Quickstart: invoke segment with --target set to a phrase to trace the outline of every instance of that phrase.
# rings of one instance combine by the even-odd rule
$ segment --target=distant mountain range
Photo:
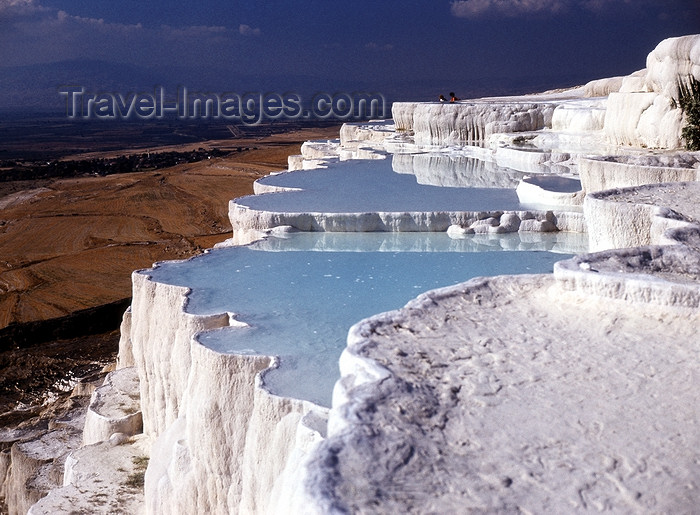
[[[595,77],[562,77],[544,76],[440,80],[436,78],[399,77],[387,83],[367,81],[348,81],[341,78],[323,78],[300,75],[272,75],[261,77],[242,74],[230,69],[196,68],[151,68],[119,63],[90,60],[73,60],[54,63],[0,68],[0,110],[40,109],[65,110],[65,97],[58,93],[59,88],[67,85],[84,87],[89,93],[108,92],[113,93],[148,92],[158,85],[174,92],[179,85],[195,91],[218,93],[272,92],[281,93],[292,91],[309,98],[317,92],[351,92],[382,93],[388,101],[407,100],[422,101],[436,99],[438,95],[455,91],[461,98],[516,94],[582,84]]]

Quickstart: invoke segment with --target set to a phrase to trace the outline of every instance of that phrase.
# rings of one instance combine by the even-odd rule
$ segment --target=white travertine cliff
[[[678,98],[678,82],[688,83],[689,77],[700,78],[700,34],[662,40],[657,46],[647,57],[645,81],[645,86],[650,90],[672,98]]]
[[[618,92],[610,94],[605,122],[605,135],[609,142],[650,148],[681,148],[680,131],[684,122],[682,114],[673,101],[678,99],[678,82],[688,83],[689,77],[700,78],[700,36],[694,35],[664,40],[648,55],[646,69],[636,75],[636,81],[630,81]]]
[[[698,154],[679,151],[682,115],[671,103],[677,82],[690,74],[700,80],[700,35],[664,40],[649,56],[646,69],[627,77],[595,81],[575,90],[514,98],[483,99],[454,103],[399,103],[394,106],[394,121],[343,126],[340,141],[305,143],[300,157],[290,159],[290,168],[304,173],[359,158],[384,158],[396,151],[394,170],[429,185],[485,185],[490,174],[501,174],[494,182],[555,206],[537,213],[513,210],[429,212],[290,212],[250,208],[234,201],[229,205],[235,238],[242,242],[283,225],[305,230],[448,230],[452,236],[515,230],[586,230],[594,252],[557,264],[554,274],[483,278],[423,294],[402,309],[361,321],[351,329],[330,411],[303,401],[271,395],[264,387],[265,371],[276,358],[218,353],[198,343],[198,333],[238,324],[228,312],[204,316],[187,313],[187,289],[151,281],[147,272],[133,273],[134,301],[124,319],[119,368],[137,371],[143,430],[140,443],[150,457],[145,479],[145,513],[304,513],[506,511],[559,512],[606,509],[621,512],[690,512],[697,504],[697,394],[698,310],[700,303],[700,215],[696,201],[700,192]],[[86,426],[85,438],[91,442],[113,439],[122,426],[102,422]],[[261,195],[295,189],[270,179],[256,186]],[[552,185],[560,178],[581,182],[582,191],[559,191]],[[61,494],[56,490],[41,502],[60,506]],[[437,162],[450,163],[444,175],[434,173]],[[449,150],[479,140],[484,146]]]
[[[687,83],[691,75],[700,81],[700,35],[665,39],[648,55],[646,68],[629,76],[593,81],[582,88],[559,93],[461,101],[454,103],[418,103],[402,102],[394,104],[392,111],[397,130],[413,131],[416,143],[422,145],[460,145],[487,140],[491,135],[499,133],[530,132],[548,128],[563,131],[585,131],[603,129],[605,140],[611,144],[650,148],[681,148],[680,130],[684,122],[682,113],[673,100],[678,98],[678,81]],[[596,102],[590,97],[607,97]]]
[[[492,101],[487,100],[463,101],[456,103],[413,103],[401,102],[393,104],[392,111],[397,130],[413,130],[416,143],[420,145],[463,145],[486,140],[493,134],[514,132],[535,131],[551,126],[553,113],[558,103],[546,100],[540,102],[505,98]]]
[[[229,325],[229,314],[206,316],[189,315],[185,311],[186,289],[153,282],[144,273],[135,273],[131,331],[132,352],[142,377],[141,395],[145,434],[154,440],[145,480],[147,512],[235,512],[246,506],[246,511],[262,511],[277,501],[270,495],[277,481],[284,482],[284,470],[290,457],[302,460],[304,448],[322,436],[323,425],[314,421],[314,416],[323,420],[325,410],[297,400],[275,397],[254,386],[260,382],[259,373],[273,363],[273,358],[220,354],[196,342],[196,334],[201,331]]]

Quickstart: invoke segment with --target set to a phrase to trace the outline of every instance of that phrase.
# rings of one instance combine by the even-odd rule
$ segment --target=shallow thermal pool
[[[394,158],[368,160],[354,160],[333,163],[330,167],[307,170],[297,170],[268,176],[257,180],[261,185],[279,188],[291,188],[295,191],[284,191],[263,195],[254,195],[238,198],[233,202],[252,209],[285,213],[309,212],[314,213],[396,212],[472,211],[493,210],[525,210],[532,207],[520,203],[514,187],[496,186],[500,184],[498,172],[488,174],[496,185],[491,187],[473,187],[469,176],[457,180],[449,187],[420,183],[413,173],[397,173],[394,169]],[[509,169],[499,168],[504,176],[512,173]],[[402,156],[403,160],[414,156]],[[443,168],[433,167],[439,171]]]
[[[428,290],[465,281],[476,276],[551,272],[555,262],[586,250],[585,235],[558,233],[554,234],[474,236],[462,239],[451,239],[444,233],[292,233],[283,238],[273,237],[247,246],[220,248],[184,262],[166,262],[147,272],[157,282],[191,287],[187,311],[198,315],[231,311],[250,328],[227,328],[204,333],[199,336],[200,343],[224,353],[280,355],[280,367],[264,376],[265,385],[272,393],[309,400],[321,405],[330,406],[333,385],[339,376],[338,361],[351,325],[368,316],[402,307],[407,301]]]

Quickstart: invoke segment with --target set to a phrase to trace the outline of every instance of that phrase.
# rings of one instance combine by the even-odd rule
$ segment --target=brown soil
[[[272,171],[286,169],[288,155],[297,154],[303,140],[337,138],[338,127],[302,130],[253,140],[240,139],[197,143],[197,147],[250,148],[225,157],[158,170],[117,175],[25,183],[0,183],[0,328],[12,329],[34,321],[65,317],[77,311],[129,298],[131,294],[131,272],[136,269],[149,267],[156,261],[190,257],[229,237],[231,228],[228,218],[228,200],[251,193],[254,180]],[[41,396],[40,391],[72,374],[79,375],[114,358],[118,341],[117,320],[113,321],[108,333],[43,343],[38,346],[17,351],[18,344],[0,346],[0,401],[0,412],[17,401],[34,402]],[[167,150],[187,150],[189,146],[168,146]]]
[[[0,398],[0,427],[14,426],[41,413],[48,402],[67,396],[78,382],[89,382],[100,376],[103,369],[115,361],[119,334],[118,329],[105,333],[49,342],[27,349],[11,350],[0,353],[0,390],[3,394]]]
[[[188,257],[229,237],[231,228],[228,218],[228,200],[252,193],[252,181],[273,171],[286,168],[288,154],[298,153],[300,144],[307,139],[335,137],[337,128],[311,129],[272,136],[259,140],[231,140],[238,146],[258,148],[234,153],[229,156],[155,171],[97,177],[44,181],[37,187],[29,187],[0,198],[0,247],[0,328],[13,324],[58,317],[82,309],[129,297],[131,286],[130,274],[135,269],[151,266],[155,261]],[[209,142],[214,147],[223,142]]]

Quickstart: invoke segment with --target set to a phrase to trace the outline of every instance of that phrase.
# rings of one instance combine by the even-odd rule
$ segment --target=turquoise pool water
[[[372,160],[352,160],[336,163],[326,168],[296,171],[263,177],[258,182],[264,185],[285,188],[295,188],[299,190],[243,197],[235,200],[237,204],[258,210],[285,213],[299,213],[418,212],[504,210],[523,210],[529,207],[520,203],[513,187],[474,187],[467,182],[462,186],[458,186],[459,181],[448,187],[420,183],[415,175],[408,173],[397,173],[393,168],[391,158]],[[498,174],[489,175],[495,183],[499,182]],[[504,175],[509,169],[503,169]]]
[[[189,261],[164,263],[147,273],[157,281],[191,288],[187,311],[199,314],[233,312],[249,328],[229,328],[203,333],[198,340],[203,344],[222,353],[280,355],[280,368],[265,374],[265,385],[272,393],[304,399],[326,406],[330,405],[332,388],[339,376],[338,361],[350,326],[368,316],[402,307],[408,301],[425,291],[462,282],[476,276],[551,272],[555,262],[585,251],[585,235],[548,234],[471,237],[455,240],[442,233],[294,233],[282,238],[271,238],[246,246],[217,249]]]

